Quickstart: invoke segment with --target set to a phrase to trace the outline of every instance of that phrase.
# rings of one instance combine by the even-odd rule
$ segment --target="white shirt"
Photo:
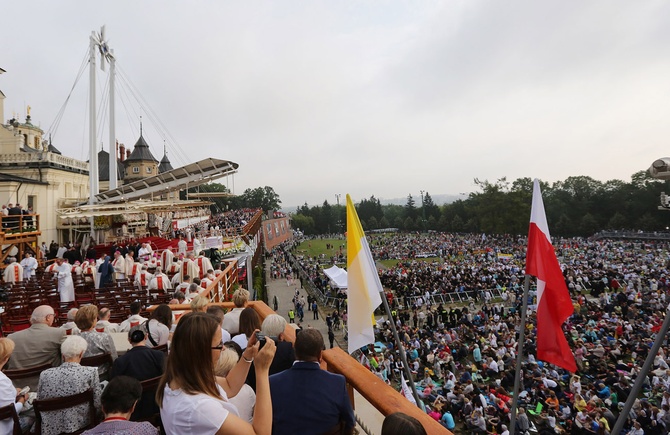
[[[211,435],[215,434],[223,424],[230,413],[239,416],[239,412],[235,405],[228,401],[225,391],[217,385],[218,389],[224,400],[217,399],[204,394],[191,395],[184,393],[182,389],[172,390],[166,384],[161,411],[161,419],[167,434],[176,434]]]
[[[127,319],[120,324],[118,328],[118,332],[126,332],[130,331],[131,327],[131,323],[138,323],[138,325],[140,325],[146,321],[147,319],[138,314],[136,315],[132,315]]]
[[[16,396],[16,390],[10,379],[5,374],[0,372],[0,408],[12,404],[14,404],[17,414],[21,412],[23,408],[23,404],[19,402],[15,402]],[[7,434],[11,433],[14,426],[11,418],[9,419],[0,420],[0,433]]]

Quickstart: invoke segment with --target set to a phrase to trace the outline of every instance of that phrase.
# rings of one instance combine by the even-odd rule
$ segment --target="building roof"
[[[98,152],[98,175],[99,181],[109,181],[109,154],[106,150],[102,150]],[[125,175],[125,168],[122,162],[117,158],[117,180],[123,179]]]
[[[158,169],[159,174],[170,171],[174,169],[171,164],[167,156],[167,153],[165,152],[163,157],[160,162]]]
[[[142,135],[141,135],[136,143],[132,152],[125,162],[140,161],[150,161],[158,163],[158,162],[152,154],[150,150],[148,145],[144,139]]]
[[[12,174],[4,173],[0,172],[0,182],[13,182],[33,184],[48,185],[48,183],[43,181],[35,180],[19,176]]]
[[[207,183],[212,180],[236,173],[239,165],[233,162],[218,159],[208,158],[155,176],[146,178],[123,185],[115,189],[99,193],[95,202],[99,204],[138,200],[185,189]]]
[[[53,153],[61,155],[62,153],[55,147],[50,143],[48,146],[48,151]]]

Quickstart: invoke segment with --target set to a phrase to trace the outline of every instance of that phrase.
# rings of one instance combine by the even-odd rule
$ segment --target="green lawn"
[[[346,240],[342,239],[314,239],[302,242],[297,249],[298,254],[302,254],[313,257],[323,254],[325,254],[327,258],[333,256],[339,253],[339,247],[343,245],[343,252],[346,256]],[[326,244],[330,244],[335,247],[332,249],[326,249]]]

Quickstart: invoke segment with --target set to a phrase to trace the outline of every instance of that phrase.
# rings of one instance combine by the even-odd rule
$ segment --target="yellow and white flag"
[[[417,404],[414,396],[412,393],[412,391],[407,384],[407,381],[405,380],[403,372],[401,370],[401,389],[402,393],[409,401],[415,405]]]
[[[347,259],[348,299],[348,350],[350,354],[361,347],[374,342],[374,310],[382,303],[381,296],[382,287],[370,249],[353,203],[349,195],[347,193]]]

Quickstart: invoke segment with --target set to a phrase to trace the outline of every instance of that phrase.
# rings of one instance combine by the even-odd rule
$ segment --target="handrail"
[[[382,381],[376,376],[343,350],[339,348],[333,348],[323,352],[322,368],[334,373],[342,374],[346,379],[349,386],[360,393],[367,401],[385,416],[395,412],[402,412],[419,420],[429,434],[451,435],[451,433],[439,423],[411,403],[398,392]],[[262,320],[275,312],[262,301],[248,301],[247,306],[253,308]],[[287,324],[284,333],[285,341],[295,343],[295,328]],[[168,305],[172,310],[181,311],[190,311],[190,305],[186,304]],[[231,302],[212,303],[208,305],[216,305],[230,310],[236,306]],[[152,306],[147,309],[152,312],[157,306]]]

